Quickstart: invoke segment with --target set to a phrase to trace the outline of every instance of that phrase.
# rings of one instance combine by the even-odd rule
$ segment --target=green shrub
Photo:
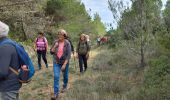
[[[141,87],[139,91],[135,97],[134,99],[130,98],[128,99],[135,100],[169,100],[170,98],[169,91],[170,93],[170,86],[169,88],[170,80],[170,61],[169,57],[165,56],[162,56],[157,59],[152,60],[149,65],[150,65],[150,66],[149,70],[145,73],[145,77],[143,86]]]

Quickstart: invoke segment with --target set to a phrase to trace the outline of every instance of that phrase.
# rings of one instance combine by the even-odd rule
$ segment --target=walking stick
[[[74,62],[75,64],[74,63],[75,70],[76,72],[77,66],[76,58],[74,56],[73,60],[74,58]]]

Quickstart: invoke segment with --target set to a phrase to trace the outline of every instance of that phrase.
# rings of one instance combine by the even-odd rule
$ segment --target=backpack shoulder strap
[[[43,37],[43,42],[47,43],[46,42],[46,38],[44,37]]]
[[[39,41],[39,37],[37,37],[36,40],[37,43]],[[43,38],[43,42],[47,42],[45,41],[46,39],[44,36]]]
[[[11,44],[12,40],[8,39],[4,39],[1,43],[0,41],[0,45],[9,44]]]
[[[17,71],[11,67],[9,67],[10,70],[17,75],[19,75],[19,72]]]

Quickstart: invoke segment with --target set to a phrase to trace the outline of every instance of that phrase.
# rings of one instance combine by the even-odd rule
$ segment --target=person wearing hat
[[[0,21],[0,42],[1,46],[0,44],[0,100],[18,100],[19,94],[19,89],[20,89],[22,84],[19,82],[18,77],[15,73],[11,71],[9,67],[11,67],[16,70],[20,69],[21,67],[23,70],[27,67],[20,66],[18,55],[16,50],[14,46],[9,44],[2,44],[1,43],[5,41],[5,40],[9,38],[7,38],[9,30],[9,26],[4,23]]]
[[[35,49],[37,53],[38,63],[39,70],[41,70],[42,65],[41,64],[41,57],[42,57],[44,62],[46,66],[46,68],[48,68],[48,64],[46,56],[47,51],[48,47],[48,42],[46,38],[47,37],[45,37],[43,32],[39,32],[38,35],[38,36],[35,40]]]
[[[54,100],[58,97],[59,93],[59,85],[60,75],[60,71],[64,72],[63,73],[63,87],[61,92],[65,92],[63,91],[67,90],[68,80],[69,76],[68,78],[69,70],[69,60],[71,56],[71,46],[68,40],[64,38],[66,37],[66,31],[62,29],[61,29],[58,31],[57,38],[52,46],[52,48],[50,50],[51,54],[53,54],[53,63],[54,79],[54,96],[50,99]]]

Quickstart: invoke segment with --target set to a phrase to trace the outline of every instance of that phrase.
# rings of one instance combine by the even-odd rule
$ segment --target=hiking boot
[[[50,100],[56,100],[58,98],[58,94],[56,94],[50,98],[52,99]]]
[[[38,64],[38,67],[40,71],[41,69],[41,65]]]
[[[48,64],[44,64],[46,65],[46,68],[48,68]]]
[[[84,71],[85,73],[87,71],[87,67]]]
[[[61,93],[63,93],[67,91],[67,87],[64,88],[64,86],[61,91]]]

